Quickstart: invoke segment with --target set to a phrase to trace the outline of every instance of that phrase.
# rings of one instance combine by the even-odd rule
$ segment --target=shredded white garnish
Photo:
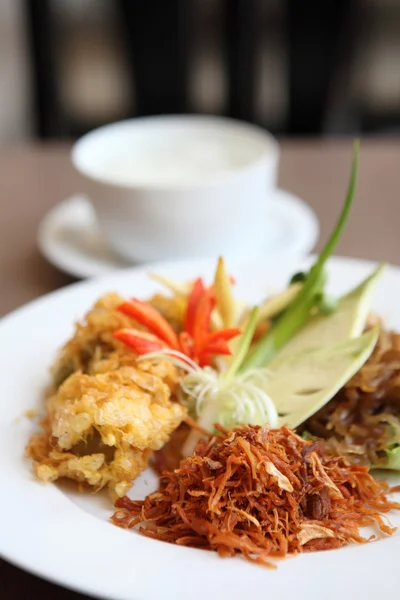
[[[186,371],[201,371],[201,369],[197,363],[196,363],[186,355],[176,350],[170,349],[164,349],[142,355],[137,358],[138,362],[145,360],[169,359],[171,363],[180,368]]]
[[[202,368],[187,356],[176,350],[165,349],[138,357],[138,361],[147,360],[166,359],[186,373],[181,380],[178,389],[179,401],[187,407],[202,428],[212,432],[216,423],[229,428],[242,424],[264,425],[269,424],[271,428],[276,428],[278,424],[278,412],[273,401],[265,390],[271,375],[266,368],[253,369],[230,377],[209,366]],[[197,441],[201,436],[200,432],[194,431],[190,434],[183,450],[184,455],[191,454]]]
[[[227,379],[209,366],[196,371],[190,372],[181,380],[180,387],[184,394],[180,401],[194,411],[198,418],[204,410],[204,405],[210,402],[215,406],[215,415],[220,418],[215,420],[223,425],[244,423],[261,424],[268,424],[275,429],[278,422],[278,414],[275,405],[267,393],[263,389],[265,382],[269,375],[267,369],[254,369]]]

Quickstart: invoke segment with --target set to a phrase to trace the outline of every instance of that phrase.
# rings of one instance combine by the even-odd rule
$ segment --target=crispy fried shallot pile
[[[271,559],[284,558],[287,554],[336,548],[352,542],[363,543],[377,537],[365,538],[359,532],[360,527],[374,525],[379,533],[390,535],[395,531],[381,515],[394,508],[400,509],[400,505],[387,499],[388,485],[372,479],[366,467],[349,464],[346,459],[327,456],[318,443],[304,440],[286,427],[272,431],[266,426],[244,426],[229,432],[218,426],[220,435],[199,442],[194,455],[183,460],[177,470],[163,473],[159,489],[141,501],[133,501],[126,497],[117,500],[113,523],[123,528],[139,527],[139,531],[149,537],[172,543],[217,551],[222,557],[242,554],[246,559],[268,566],[275,566]]]
[[[400,440],[400,334],[382,329],[374,351],[366,363],[338,393],[334,398],[304,424],[303,429],[316,436],[326,439],[327,448],[331,453],[345,455],[353,462],[378,465],[385,460],[385,450],[393,444],[398,444]]]

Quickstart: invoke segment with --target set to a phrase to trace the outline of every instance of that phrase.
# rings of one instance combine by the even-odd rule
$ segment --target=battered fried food
[[[104,372],[118,369],[122,364],[135,365],[135,355],[120,343],[112,337],[113,332],[122,327],[131,327],[134,321],[117,310],[118,305],[122,303],[124,299],[116,293],[110,293],[100,298],[86,315],[83,321],[77,324],[73,337],[64,345],[52,370],[54,386],[58,387],[67,377],[76,372],[93,374],[98,371],[98,363],[109,360],[108,364],[100,366],[100,371]]]
[[[186,409],[173,400],[180,373],[168,360],[146,361],[136,364],[137,357],[133,351],[113,338],[112,333],[118,328],[132,325],[132,320],[115,309],[123,301],[117,294],[110,294],[100,299],[86,316],[84,322],[77,325],[75,334],[62,350],[53,371],[53,388],[46,401],[46,413],[41,430],[33,436],[28,446],[28,455],[33,459],[35,472],[40,479],[47,482],[66,477],[90,486],[96,491],[107,486],[113,497],[124,495],[136,477],[146,468],[152,452],[161,448],[169,439],[170,434],[179,426],[186,414]]]
[[[134,327],[138,329],[144,328],[131,318],[117,310],[118,306],[126,300],[114,292],[101,297],[87,313],[82,322],[77,323],[74,335],[63,347],[55,364],[52,369],[54,386],[58,387],[67,377],[75,372],[79,372],[91,374],[103,373],[117,369],[123,366],[134,366],[136,362],[136,356],[132,349],[114,338],[113,333],[119,329]],[[158,305],[163,302],[168,306],[168,299],[160,295],[156,295],[150,300],[151,304]],[[177,381],[176,368],[169,371],[171,377]],[[164,365],[164,370],[168,367]]]
[[[47,414],[42,431],[33,437],[28,448],[29,455],[33,458],[35,472],[42,481],[53,481],[62,476],[92,485],[96,491],[106,485],[114,495],[120,496],[126,493],[133,481],[146,467],[152,451],[160,449],[168,440],[170,435],[180,424],[186,413],[185,409],[178,403],[171,401],[171,391],[168,385],[158,376],[134,367],[122,367],[117,370],[98,375],[72,374],[47,401]]]

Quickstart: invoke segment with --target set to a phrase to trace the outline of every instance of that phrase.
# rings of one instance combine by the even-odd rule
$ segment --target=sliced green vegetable
[[[377,465],[377,468],[383,468],[393,470],[400,471],[400,445],[396,445],[396,446],[390,449],[386,450],[386,462],[382,465]]]
[[[187,406],[199,425],[212,433],[216,422],[229,429],[241,424],[263,425],[268,423],[272,427],[278,427],[285,424],[292,428],[296,427],[325,405],[344,384],[353,376],[369,357],[375,345],[378,335],[378,327],[359,337],[346,341],[331,347],[308,351],[273,361],[268,368],[251,370],[227,379],[212,368],[190,370],[181,380],[180,387],[183,394],[182,403]],[[185,455],[191,454],[197,441],[202,437],[200,432],[193,430],[186,441],[183,451]]]
[[[238,343],[232,356],[231,363],[225,377],[227,379],[233,377],[239,369],[247,353],[251,343],[254,333],[258,318],[258,307],[254,307],[251,313],[249,320],[245,329],[241,336],[238,339]]]
[[[242,365],[242,369],[247,369],[265,366],[274,356],[279,349],[299,330],[309,316],[319,294],[323,291],[324,281],[324,267],[327,260],[332,253],[339,239],[347,220],[351,207],[354,195],[357,175],[359,144],[355,141],[352,168],[345,203],[335,228],[328,241],[308,275],[298,295],[282,315],[249,353],[247,358]]]
[[[287,308],[294,300],[298,295],[302,286],[300,283],[294,283],[278,294],[266,300],[259,308],[258,322],[271,319]]]
[[[338,300],[332,296],[322,293],[316,297],[316,307],[320,315],[326,316],[330,315],[336,311],[338,307]]]
[[[301,436],[304,440],[311,441],[316,441],[318,438],[314,435],[309,432],[309,431],[306,430],[302,432]]]
[[[377,267],[373,273],[369,276],[354,289],[338,300],[337,310],[328,316],[318,315],[312,316],[303,326],[282,348],[276,355],[280,358],[318,347],[331,346],[344,340],[358,336],[364,331],[366,321],[369,312],[373,294],[377,283],[386,265],[382,264]]]
[[[279,417],[278,426],[287,425],[291,428],[297,427],[326,404],[361,367],[371,354],[378,338],[378,328],[376,327],[359,337],[342,342],[333,346],[319,348],[284,357],[278,357],[268,366],[269,377],[265,382],[263,389],[273,401],[278,411]]]

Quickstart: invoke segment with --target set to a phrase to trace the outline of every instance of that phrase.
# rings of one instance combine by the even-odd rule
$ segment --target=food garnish
[[[372,297],[378,282],[387,265],[381,264],[363,281],[352,290],[338,299],[334,299],[336,307],[334,311],[327,315],[317,314],[310,317],[302,328],[284,345],[277,355],[278,359],[307,350],[343,342],[347,339],[354,338],[361,335],[365,328],[370,309]]]
[[[262,304],[261,312],[271,320],[266,332],[259,340],[254,342],[256,328],[260,321],[260,309],[255,309],[249,314],[242,316],[243,332],[231,327],[237,322],[237,306],[234,299],[231,280],[222,258],[218,262],[213,285],[207,289],[199,278],[192,285],[188,296],[184,330],[178,335],[155,309],[136,300],[122,304],[120,310],[148,328],[149,333],[136,330],[123,330],[115,332],[114,337],[132,346],[139,354],[152,359],[166,357],[188,374],[182,377],[178,389],[178,396],[181,403],[189,408],[191,416],[196,419],[200,427],[212,432],[214,422],[230,428],[243,423],[275,427],[284,424],[295,428],[330,400],[333,396],[364,363],[372,351],[378,335],[377,330],[360,336],[364,328],[374,285],[383,267],[380,267],[354,290],[339,300],[328,301],[333,310],[326,310],[325,289],[326,278],[324,266],[339,238],[347,219],[354,195],[358,161],[358,144],[355,144],[353,162],[346,200],[337,224],[325,247],[309,273],[295,276],[286,293],[280,296],[280,302]],[[191,454],[199,436],[198,431],[193,431],[184,445],[184,455]],[[215,307],[223,329],[212,331],[211,315]],[[169,284],[172,289],[183,289]],[[352,342],[348,339],[361,336]]]
[[[281,358],[277,357],[270,366],[270,376],[265,383],[265,389],[274,402],[279,414],[278,425],[285,424],[292,428],[296,428],[308,418],[326,404],[359,369],[366,361],[371,354],[378,338],[378,329],[374,328],[357,338],[347,340],[331,346],[322,347],[287,356]]]
[[[198,278],[194,283],[188,298],[184,328],[178,335],[165,318],[153,307],[148,303],[135,299],[123,303],[118,307],[119,311],[128,316],[147,328],[151,332],[149,333],[133,328],[120,329],[113,334],[114,338],[130,346],[140,355],[164,350],[173,357],[176,352],[190,364],[194,362],[202,367],[210,365],[215,355],[231,355],[227,342],[241,333],[238,328],[228,328],[212,331],[211,326],[211,314],[216,302],[215,292],[213,288],[205,288],[202,278]]]
[[[324,268],[327,261],[336,247],[349,215],[355,191],[358,166],[359,145],[357,141],[354,146],[353,162],[345,202],[337,223],[329,239],[315,263],[305,278],[300,291],[293,301],[272,326],[265,335],[252,350],[243,365],[243,369],[248,369],[265,366],[284,345],[301,327],[307,321],[314,306],[320,302],[326,278]]]
[[[250,561],[271,567],[276,559],[302,552],[337,548],[353,542],[363,543],[384,535],[390,535],[395,531],[382,515],[393,509],[400,509],[400,505],[387,499],[388,485],[373,479],[366,467],[351,465],[344,459],[325,454],[320,444],[303,439],[285,427],[275,430],[268,427],[246,426],[228,432],[217,425],[219,435],[198,443],[194,455],[183,460],[177,470],[163,473],[159,489],[142,500],[133,501],[126,497],[118,499],[112,523],[124,528],[139,527],[140,532],[151,538],[181,545],[217,551],[223,557],[240,554]],[[375,526],[375,535],[365,539],[360,532],[360,527]]]
[[[218,261],[214,282],[215,296],[222,322],[224,327],[233,327],[235,323],[236,313],[236,305],[233,294],[232,285],[232,281],[227,272],[223,258],[221,256]]]

